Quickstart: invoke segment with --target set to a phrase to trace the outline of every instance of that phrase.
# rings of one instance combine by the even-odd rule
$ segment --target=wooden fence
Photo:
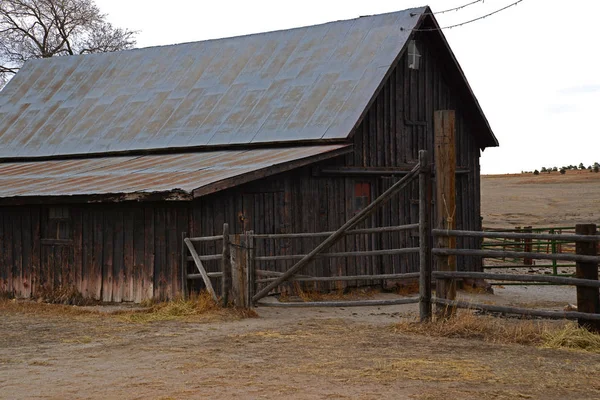
[[[406,175],[336,231],[311,233],[263,234],[250,232],[240,235],[231,235],[225,223],[223,235],[200,238],[185,238],[182,260],[185,264],[183,280],[186,285],[189,279],[202,279],[208,291],[217,298],[211,279],[221,278],[222,298],[225,305],[232,303],[243,307],[265,304],[259,301],[285,282],[310,282],[395,280],[419,278],[419,296],[390,300],[375,300],[287,303],[268,303],[279,307],[377,305],[419,303],[421,322],[432,318],[432,306],[436,304],[438,315],[452,317],[454,309],[464,307],[486,311],[552,318],[578,319],[579,323],[600,331],[600,315],[598,269],[600,258],[597,251],[600,238],[594,225],[577,225],[575,234],[523,232],[468,231],[455,229],[452,214],[454,199],[453,170],[449,173],[443,169],[452,163],[443,163],[443,156],[436,158],[436,176],[449,176],[448,182],[437,183],[436,190],[436,211],[431,208],[431,169],[426,151],[420,151],[418,164]],[[561,312],[469,303],[456,300],[456,280],[467,279],[499,280],[517,282],[542,282],[577,286],[578,312]],[[419,272],[390,274],[339,276],[312,276],[298,274],[314,259],[321,258],[382,256],[419,253]],[[457,272],[455,259],[458,254],[486,258],[519,258],[576,262],[576,277],[492,273],[484,272]],[[353,228],[418,176],[419,182],[419,224],[361,229]],[[417,230],[419,234],[419,247],[325,253],[335,242],[348,235]],[[456,249],[456,237],[487,238],[514,240],[554,240],[576,242],[576,253],[556,253],[534,252],[530,246],[523,251],[488,249]],[[306,254],[263,255],[257,256],[254,251],[257,241],[271,239],[308,238],[325,238],[316,248]],[[222,252],[218,254],[199,255],[193,243],[222,240]],[[283,272],[261,269],[261,263],[274,261],[296,261],[293,266]],[[221,272],[208,272],[202,262],[220,260]],[[191,260],[198,271],[189,274],[187,267]],[[432,297],[432,282],[436,286],[436,297]]]

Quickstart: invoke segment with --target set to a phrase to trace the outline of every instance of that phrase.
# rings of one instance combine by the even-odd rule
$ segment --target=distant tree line
[[[577,166],[573,165],[563,166],[559,168],[557,166],[551,167],[543,167],[539,170],[537,169],[533,171],[522,171],[522,173],[531,173],[535,175],[539,175],[541,173],[547,173],[558,172],[561,174],[565,174],[567,170],[588,170],[591,172],[598,173],[600,170],[600,165],[597,161],[593,165],[585,166],[582,162]]]

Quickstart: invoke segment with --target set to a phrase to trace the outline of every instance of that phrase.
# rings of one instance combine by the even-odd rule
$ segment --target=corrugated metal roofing
[[[325,139],[342,139],[347,137],[403,46],[425,7],[308,27],[246,36],[120,52],[29,61],[0,94],[0,157],[29,157],[94,153],[176,147]]]
[[[179,190],[190,194],[195,190],[227,179],[289,162],[312,158],[326,153],[337,154],[336,150],[350,147],[350,145],[329,145],[321,146],[269,149],[215,151],[168,155],[126,156],[82,159],[0,163],[0,198],[28,196],[58,196],[104,194],[120,194],[165,192]]]

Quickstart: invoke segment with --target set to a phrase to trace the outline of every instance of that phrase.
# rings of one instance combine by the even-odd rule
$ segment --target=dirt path
[[[414,318],[416,307],[404,306],[316,309],[287,309],[259,308],[260,318],[233,321],[201,322],[166,322],[143,324],[125,322],[118,317],[93,315],[71,316],[3,312],[0,317],[0,398],[13,399],[115,398],[136,399],[239,398],[424,399],[449,398],[472,399],[504,399],[527,398],[552,399],[581,399],[600,398],[600,355],[569,351],[559,351],[525,346],[492,344],[476,340],[431,338],[395,332],[391,325],[403,318]]]

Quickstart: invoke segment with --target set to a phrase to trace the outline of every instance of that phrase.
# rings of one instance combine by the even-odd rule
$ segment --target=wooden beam
[[[373,213],[379,206],[387,201],[396,193],[403,188],[408,185],[417,174],[419,169],[419,164],[410,173],[402,178],[366,207],[349,220],[341,227],[321,243],[315,249],[305,256],[275,281],[269,284],[253,297],[253,301],[255,302],[264,297],[271,291],[303,268],[319,254],[330,247],[341,238],[344,237],[344,234]]]
[[[393,167],[395,168],[375,167],[332,167],[330,168],[323,168],[313,175],[319,176],[323,175],[340,176],[398,176],[405,175],[410,172],[410,167],[403,168]],[[467,167],[457,167],[455,174],[467,174],[472,171]],[[432,172],[434,176],[436,175]]]
[[[420,319],[421,322],[426,322],[431,320],[432,309],[431,296],[431,250],[430,246],[431,234],[430,216],[431,212],[431,185],[430,168],[428,158],[428,153],[424,150],[419,151],[419,164],[422,166],[419,174],[419,245],[420,269],[419,273]]]
[[[578,312],[600,314],[600,305],[599,292],[598,288],[594,288],[579,286],[577,288],[577,306]],[[576,278],[598,281],[598,263],[589,262],[577,262],[576,269]],[[597,256],[597,243],[593,242],[586,242],[578,241],[576,244],[576,252],[578,255]],[[576,234],[583,235],[596,235],[596,224],[576,224]],[[600,332],[600,320],[591,320],[584,318],[578,318],[578,325],[584,326],[595,332]]]
[[[257,304],[261,306],[272,307],[287,307],[291,308],[304,307],[338,307],[369,306],[382,306],[389,305],[412,304],[419,303],[419,297],[407,297],[409,298],[404,298],[384,300],[365,300],[343,301],[301,302],[262,302]]]
[[[456,200],[455,179],[456,163],[455,112],[451,110],[435,111],[434,118],[434,137],[436,185],[435,189],[436,199],[435,228],[453,230],[456,226]],[[456,296],[456,286],[454,280],[441,279],[436,281],[436,297],[445,299],[454,300]],[[437,271],[456,271],[456,255],[439,255],[435,258]],[[446,237],[438,236],[435,240],[436,248],[445,249],[456,249],[456,237]],[[437,312],[445,317],[449,316],[448,307],[438,305]]]
[[[224,223],[223,228],[223,240],[222,255],[221,264],[223,277],[222,282],[222,303],[223,307],[227,307],[229,303],[229,297],[231,289],[232,281],[231,259],[230,246],[229,227],[227,223]]]
[[[206,289],[211,295],[214,301],[218,301],[217,297],[209,277],[195,249],[193,243],[189,239],[185,237],[184,242],[188,248],[198,270],[202,277],[205,284]]]

